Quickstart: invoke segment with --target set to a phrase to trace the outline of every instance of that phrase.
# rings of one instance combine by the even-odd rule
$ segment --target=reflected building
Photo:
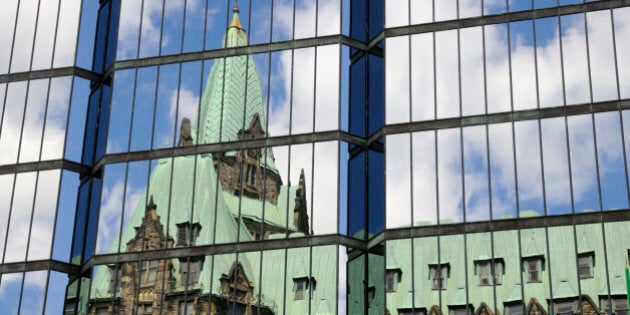
[[[250,148],[243,150],[161,159],[151,172],[149,183],[120,238],[112,241],[110,253],[125,252],[155,251],[206,244],[229,243],[308,236],[310,232],[304,171],[300,174],[298,185],[285,186],[274,163],[275,158],[271,149]],[[311,300],[321,301],[321,314],[329,313],[326,300],[335,300],[335,292],[323,275],[309,273],[309,252],[287,257],[288,279],[292,279],[293,287],[286,289],[294,295],[283,305],[284,291],[265,288],[263,292],[277,292],[273,295],[260,296],[256,287],[261,284],[258,274],[275,274],[276,263],[262,265],[256,253],[216,256],[209,260],[205,255],[125,263],[98,267],[92,283],[88,314],[258,314],[307,313]],[[259,76],[251,56],[237,56],[214,60],[199,107],[199,119],[194,122],[184,117],[181,122],[178,145],[182,147],[227,141],[243,141],[265,139],[267,131]],[[235,3],[231,22],[227,29],[223,42],[226,49],[247,45],[247,37],[239,19],[239,8]],[[337,254],[333,251],[322,251],[316,259],[329,260]],[[272,289],[283,280],[264,283]],[[199,279],[216,279],[208,284]]]
[[[513,314],[539,315],[544,314],[628,314],[627,291],[625,273],[625,262],[630,244],[627,239],[630,229],[625,222],[607,224],[605,232],[608,247],[602,246],[603,236],[602,226],[598,224],[584,224],[573,227],[567,226],[476,233],[417,238],[412,240],[388,241],[386,246],[385,287],[388,313],[393,314]],[[522,215],[536,218],[537,214],[532,211],[524,211]]]

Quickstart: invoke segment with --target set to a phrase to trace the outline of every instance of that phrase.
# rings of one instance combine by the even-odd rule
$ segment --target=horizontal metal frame
[[[92,167],[71,161],[63,159],[59,159],[57,160],[42,161],[36,162],[22,163],[6,165],[0,165],[0,175],[11,174],[15,174],[19,173],[40,171],[60,169],[67,170],[84,175],[88,175],[92,173]]]
[[[363,252],[380,253],[384,242],[390,240],[394,240],[425,237],[433,237],[451,235],[461,235],[473,233],[495,232],[524,229],[606,223],[626,221],[630,221],[630,209],[592,212],[547,216],[507,219],[463,223],[423,226],[391,229],[387,229],[368,240],[362,240],[343,235],[328,235],[268,240],[251,242],[219,244],[138,252],[134,252],[96,255],[82,266],[82,273],[86,272],[95,265],[103,265],[127,262],[166,259],[185,257],[228,254],[247,252],[297,248],[316,246],[339,245],[348,247],[356,256]]]
[[[153,150],[119,153],[106,155],[97,162],[92,170],[94,174],[105,164],[164,158],[183,156],[196,155],[239,150],[252,148],[256,148],[302,144],[331,141],[343,141],[361,146],[365,146],[365,141],[362,137],[355,136],[343,131],[330,131],[304,134],[273,137],[263,139],[239,141],[209,144]]]
[[[598,1],[572,5],[567,5],[523,11],[514,12],[476,17],[427,23],[405,26],[389,28],[383,31],[385,37],[392,37],[458,29],[486,25],[499,24],[511,22],[529,20],[595,11],[619,8],[627,6],[630,6],[630,0],[608,0],[606,1]]]
[[[196,146],[179,147],[153,150],[107,154],[92,167],[75,162],[63,159],[47,161],[0,165],[0,175],[7,174],[59,169],[69,170],[83,175],[97,174],[105,164],[156,159],[231,151],[253,148],[270,147],[332,141],[341,141],[356,145],[354,149],[357,153],[369,147],[382,146],[379,141],[383,136],[404,133],[464,127],[539,119],[561,117],[624,110],[630,109],[630,99],[536,109],[487,114],[387,125],[377,131],[367,139],[340,130],[293,135],[280,136],[254,140],[208,144]]]
[[[380,252],[384,241],[415,238],[490,232],[495,232],[524,229],[618,222],[630,221],[630,209],[619,210],[521,218],[439,225],[423,226],[406,228],[388,229],[366,241],[353,238],[343,235],[329,235],[291,238],[239,243],[230,243],[181,248],[174,248],[161,250],[97,255],[81,266],[66,263],[54,260],[43,260],[0,264],[0,274],[44,270],[52,270],[71,275],[78,275],[86,273],[95,265],[103,265],[127,262],[166,259],[185,257],[228,254],[240,252],[246,252],[298,248],[315,246],[339,245],[348,247],[356,256],[363,252],[369,252],[376,253]]]
[[[56,271],[67,274],[72,275],[76,275],[80,274],[81,270],[80,266],[78,266],[54,260],[40,260],[36,261],[19,262],[0,264],[0,274],[17,273],[46,270]]]
[[[520,121],[549,118],[553,118],[586,114],[624,110],[630,109],[630,99],[609,101],[563,106],[505,112],[448,118],[424,121],[405,123],[387,125],[382,128],[370,136],[367,141],[368,146],[377,142],[382,136],[403,133],[427,131],[443,129],[455,128]]]
[[[78,67],[64,67],[62,68],[57,68],[41,70],[3,74],[0,74],[0,83],[5,83],[39,79],[69,76],[76,76],[95,82],[100,82],[102,77],[100,74]]]
[[[340,44],[362,50],[366,49],[367,45],[359,40],[340,34],[292,40],[288,41],[276,42],[230,48],[226,48],[195,52],[162,56],[116,61],[113,65],[106,73],[108,74],[116,70],[130,69],[143,67],[154,66],[178,63],[235,56],[248,55],[303,48],[315,47],[327,45]]]
[[[378,246],[382,241],[426,237],[431,237],[451,235],[460,235],[473,233],[494,232],[524,229],[578,225],[585,224],[595,224],[626,221],[630,221],[630,209],[617,210],[592,212],[532,217],[508,219],[474,222],[451,224],[424,226],[406,228],[388,229],[381,233],[384,235],[379,238],[379,242],[369,242],[367,247],[374,246]]]
[[[95,265],[104,265],[128,262],[178,258],[183,257],[188,257],[226,254],[283,249],[300,248],[314,246],[339,245],[362,251],[366,250],[366,242],[342,235],[328,235],[280,239],[259,241],[238,243],[231,243],[167,249],[151,251],[119,253],[113,254],[97,255],[92,258],[82,266],[82,272],[86,272]]]

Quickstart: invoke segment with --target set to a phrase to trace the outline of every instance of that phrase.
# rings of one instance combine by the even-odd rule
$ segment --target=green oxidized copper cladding
[[[239,130],[248,128],[255,114],[259,114],[262,129],[266,131],[266,122],[264,110],[261,85],[256,67],[252,57],[247,55],[216,59],[208,77],[201,102],[199,122],[199,133],[198,144],[237,141]],[[246,46],[248,42],[247,37],[238,17],[238,10],[235,9],[232,21],[223,40],[223,48]],[[278,174],[272,151],[266,150],[267,157],[261,160],[261,165],[274,173]],[[234,155],[236,152],[228,152],[227,155]]]

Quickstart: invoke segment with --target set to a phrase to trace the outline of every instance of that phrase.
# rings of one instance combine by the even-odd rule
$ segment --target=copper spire
[[[241,22],[240,22],[238,14],[239,14],[240,10],[238,6],[238,2],[239,1],[235,0],[233,8],[233,18],[229,27],[236,27],[240,29],[243,29]]]

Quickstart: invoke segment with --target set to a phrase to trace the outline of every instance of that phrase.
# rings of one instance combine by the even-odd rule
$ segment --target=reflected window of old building
[[[307,290],[308,280],[307,278],[297,278],[295,279],[294,280],[294,300],[303,300],[305,295],[305,291]]]
[[[473,313],[472,308],[469,304],[469,306],[463,305],[449,305],[448,307],[449,311],[449,315],[470,315]]]
[[[310,282],[308,277],[293,278],[294,284],[293,288],[294,294],[294,300],[301,300],[305,299],[308,290],[312,290],[311,295],[316,289],[316,282],[315,278],[311,277]]]
[[[248,185],[253,186],[255,185],[256,173],[256,169],[254,165],[248,163],[247,165],[246,182]]]
[[[607,314],[624,315],[628,315],[628,302],[625,296],[614,296],[609,300],[607,296],[599,300],[600,304],[603,311]],[[612,303],[612,308],[610,307]]]
[[[505,304],[504,309],[505,315],[522,315],[523,313],[523,303],[520,301],[514,301],[516,302],[507,303]]]
[[[527,283],[537,283],[542,281],[543,260],[542,257],[530,257],[528,258],[524,258],[523,260],[524,278]]]
[[[414,309],[410,308],[399,308],[398,310],[398,314],[401,315],[426,315],[426,310],[422,308],[418,308]]]
[[[109,280],[108,293],[113,293],[117,291],[116,284],[117,270],[115,266],[113,265],[109,266],[108,265],[109,276]]]
[[[436,264],[434,265],[429,265],[429,280],[431,280],[431,286],[432,290],[445,290],[447,286],[447,281],[449,268],[449,264]]]
[[[195,241],[198,235],[201,228],[200,224],[198,223],[191,224],[190,222],[183,223],[177,224],[177,242],[176,246],[195,246]]]
[[[197,259],[191,259],[190,261],[184,260],[180,260],[180,269],[181,281],[182,285],[193,285],[198,283],[201,266],[201,261]]]
[[[151,304],[138,304],[137,309],[137,314],[140,315],[146,315],[153,314],[153,308]]]
[[[370,286],[368,289],[367,294],[367,300],[368,306],[369,308],[372,304],[372,303],[374,300],[376,290],[374,286]]]
[[[578,254],[578,271],[580,279],[584,279],[593,278],[594,256],[592,252],[588,253]]]
[[[398,284],[400,281],[401,270],[399,269],[388,269],[387,268],[385,277],[386,283],[386,292],[396,292],[397,290]]]
[[[76,302],[72,300],[68,301],[66,301],[64,308],[64,315],[70,315],[75,314],[75,312]]]
[[[240,315],[245,315],[246,313],[246,306],[242,304],[238,303],[229,303],[228,306],[228,310],[227,314]]]
[[[194,313],[194,302],[192,301],[184,302],[186,301],[180,301],[178,306],[179,310],[178,314],[181,315],[193,315]]]
[[[499,285],[502,283],[503,267],[503,260],[484,260],[480,261],[475,261],[475,271],[478,278],[478,286]]]
[[[154,284],[156,278],[157,270],[157,261],[150,261],[148,262],[141,262],[140,265],[140,279],[141,285],[145,286],[149,286]]]
[[[554,303],[554,310],[555,315],[570,315],[574,314],[577,309],[577,300],[572,300],[570,301],[558,302]]]
[[[98,315],[108,315],[109,313],[108,314],[108,310],[105,306],[105,308],[99,308],[97,309],[95,314]]]

